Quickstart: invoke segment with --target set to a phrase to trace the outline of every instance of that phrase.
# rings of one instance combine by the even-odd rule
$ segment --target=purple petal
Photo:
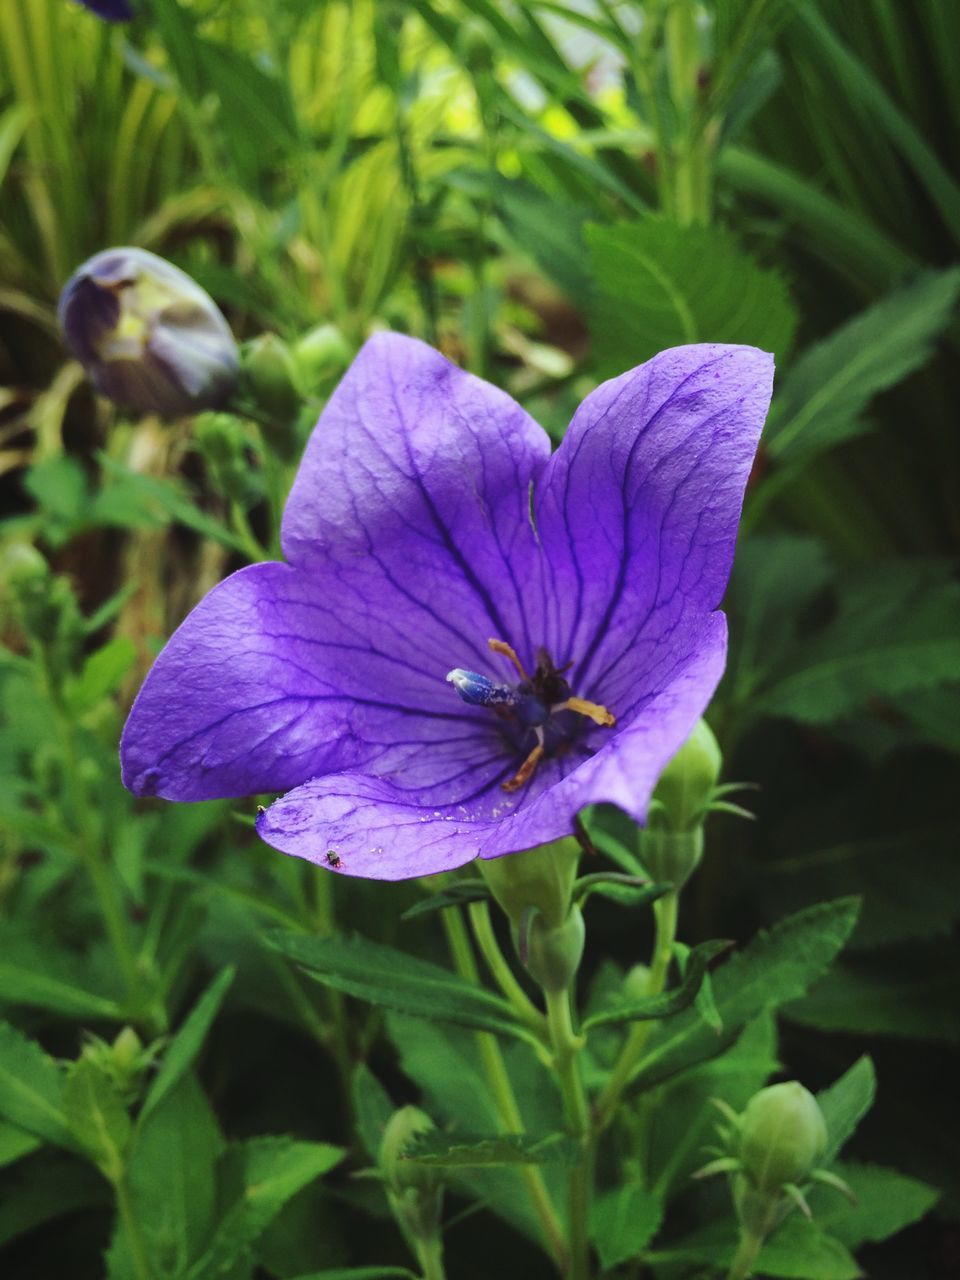
[[[570,682],[580,696],[604,703],[623,721],[644,687],[659,687],[655,672],[689,620],[717,607],[724,591],[731,566],[744,489],[770,400],[773,358],[751,347],[696,345],[670,349],[622,376],[602,385],[584,401],[536,489],[535,516],[545,561],[542,608],[544,638],[558,662],[572,661]]]
[[[663,689],[648,693],[643,709],[625,729],[609,737],[598,752],[564,775],[562,762],[546,760],[523,795],[508,795],[499,787],[505,776],[502,753],[492,757],[472,755],[469,743],[453,757],[444,749],[450,778],[437,783],[431,766],[423,763],[388,777],[350,772],[315,778],[280,799],[258,818],[258,832],[265,841],[282,851],[353,876],[397,880],[454,869],[477,857],[494,858],[570,834],[577,813],[585,804],[610,801],[643,822],[649,798],[661,770],[688,735],[709,701],[723,670],[726,644],[725,619],[716,612],[685,637],[686,652],[673,652],[673,668]]]
[[[244,569],[219,584],[193,611],[169,641],[148,676],[130,714],[120,745],[124,784],[136,793],[186,801],[288,789],[315,775],[352,767],[401,770],[410,754],[433,765],[436,777],[446,771],[458,737],[474,761],[490,754],[492,725],[451,698],[442,669],[437,673],[409,637],[404,653],[390,649],[388,620],[362,615],[374,639],[356,628],[357,615],[345,606],[331,610],[329,597],[319,594],[308,576],[281,564],[261,564]]]
[[[443,639],[442,677],[456,665],[490,669],[486,640],[495,636],[529,652],[538,640],[527,632],[526,596],[537,546],[529,518],[529,486],[549,458],[549,438],[507,394],[457,368],[426,344],[397,334],[383,333],[367,342],[327,405],[309,443],[285,511],[282,532],[283,552],[294,566],[323,580],[332,597],[344,593],[371,601],[397,618],[391,632],[425,629],[424,644]]]
[[[134,17],[134,12],[129,0],[78,0],[82,5],[98,16],[109,21],[128,21]]]

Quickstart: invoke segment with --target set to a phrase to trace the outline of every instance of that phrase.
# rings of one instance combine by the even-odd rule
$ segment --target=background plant
[[[135,807],[118,783],[114,748],[124,708],[160,641],[208,585],[272,545],[289,464],[332,384],[372,324],[417,333],[508,389],[557,435],[590,384],[678,341],[748,341],[777,352],[779,379],[727,604],[735,648],[711,717],[731,779],[751,779],[756,823],[711,817],[704,860],[682,896],[681,939],[739,938],[798,911],[820,961],[788,982],[776,964],[781,932],[718,964],[712,990],[725,1031],[718,1042],[700,1003],[663,1021],[660,1037],[727,1052],[645,1081],[600,1178],[593,1232],[601,1266],[622,1274],[693,1275],[717,1266],[736,1237],[724,1188],[689,1182],[710,1139],[710,1095],[741,1108],[780,1066],[815,1090],[845,1135],[872,1101],[874,1058],[881,1091],[844,1157],[860,1210],[824,1197],[808,1229],[796,1213],[771,1242],[766,1274],[801,1277],[854,1275],[850,1250],[873,1275],[949,1274],[960,1192],[946,1122],[956,1047],[956,819],[960,635],[955,565],[960,487],[955,420],[960,16],[951,4],[797,0],[499,5],[491,0],[151,1],[133,26],[109,27],[65,0],[13,0],[0,10],[0,475],[4,496],[0,993],[10,1025],[0,1040],[0,1232],[9,1274],[170,1275],[306,1275],[348,1265],[408,1266],[379,1183],[348,1176],[378,1158],[387,1105],[418,1102],[444,1133],[452,1121],[478,1142],[449,1161],[445,1246],[452,1274],[549,1273],[539,1178],[561,1202],[564,1166],[480,1143],[527,1126],[535,1137],[560,1132],[559,1102],[529,1044],[433,1010],[368,1006],[343,982],[321,988],[264,939],[276,927],[324,955],[324,939],[358,928],[371,944],[352,961],[358,973],[388,946],[474,981],[493,945],[510,941],[483,901],[402,917],[430,900],[427,887],[336,884],[258,845],[246,806]],[[55,299],[70,270],[100,247],[129,241],[173,258],[216,296],[241,339],[275,330],[295,352],[298,406],[278,428],[255,411],[174,423],[129,419],[94,398],[55,336]],[[580,1004],[594,1013],[654,944],[652,910],[591,896]],[[635,875],[636,835],[602,813],[590,825],[601,854]],[[841,959],[826,974],[827,944],[853,912],[813,905],[854,893],[863,904]],[[727,1006],[724,985],[753,962],[765,981],[755,1007]],[[591,1035],[592,1070],[611,1067],[601,1023]]]

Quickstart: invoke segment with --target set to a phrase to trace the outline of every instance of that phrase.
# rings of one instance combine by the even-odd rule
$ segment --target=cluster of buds
[[[379,1165],[392,1215],[417,1258],[425,1252],[439,1247],[443,1193],[443,1182],[438,1170],[407,1158],[407,1151],[417,1138],[434,1130],[435,1125],[428,1115],[415,1106],[405,1106],[394,1113],[385,1126],[380,1151]]]
[[[719,1155],[695,1174],[698,1179],[722,1173],[730,1176],[734,1203],[742,1235],[754,1255],[794,1207],[808,1217],[812,1217],[805,1193],[811,1184],[826,1184],[854,1199],[849,1187],[834,1173],[820,1167],[829,1143],[825,1120],[815,1097],[800,1082],[790,1081],[766,1087],[752,1097],[741,1115],[718,1099],[712,1100],[724,1117],[717,1127],[722,1144]]]

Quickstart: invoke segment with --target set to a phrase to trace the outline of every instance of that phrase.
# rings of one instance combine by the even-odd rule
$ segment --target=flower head
[[[136,410],[171,415],[191,413],[221,405],[236,385],[239,367],[238,350],[229,325],[211,297],[183,271],[149,251],[129,246],[100,252],[76,270],[61,294],[58,315],[65,341],[99,391],[112,400]]]
[[[383,333],[364,347],[326,407],[308,446],[286,507],[281,536],[287,563],[256,564],[229,577],[199,604],[164,648],[133,707],[121,744],[124,781],[134,792],[182,800],[285,791],[258,819],[259,834],[274,847],[344,873],[392,880],[427,874],[529,848],[569,835],[580,807],[610,801],[642,822],[658,775],[695,726],[723,671],[726,623],[717,609],[729,575],[743,491],[770,397],[773,359],[750,347],[704,345],[672,349],[598,388],[583,402],[555,455],[543,430],[507,394],[456,368],[424,343]]]

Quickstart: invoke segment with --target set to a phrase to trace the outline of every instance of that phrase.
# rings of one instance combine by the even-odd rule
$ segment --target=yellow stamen
[[[514,777],[502,784],[502,790],[509,792],[513,792],[521,788],[532,776],[538,764],[544,753],[544,745],[538,742],[521,765]]]
[[[510,645],[503,641],[492,638],[488,640],[488,646],[491,651],[498,654],[507,657],[516,668],[522,680],[527,680],[528,677],[522,664],[515,650]]]
[[[616,722],[615,716],[604,706],[576,697],[570,697],[564,702],[553,705],[550,709],[552,713],[564,710],[569,710],[589,718],[602,727],[613,727]]]

